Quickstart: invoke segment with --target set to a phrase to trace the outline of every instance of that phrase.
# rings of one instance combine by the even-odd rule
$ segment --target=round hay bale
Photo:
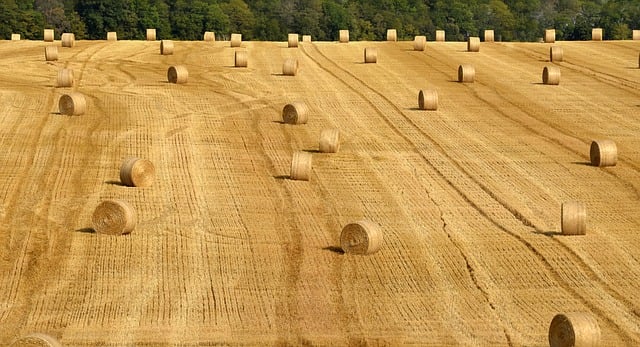
[[[295,180],[300,180],[307,181],[310,179],[312,166],[312,154],[307,152],[303,152],[299,151],[294,153],[292,159],[290,170],[290,179]]]
[[[387,32],[387,41],[396,42],[397,40],[397,33],[396,29],[388,29]]]
[[[66,47],[70,48],[74,47],[75,43],[75,35],[72,33],[63,33],[61,36],[62,47]]]
[[[349,30],[339,30],[339,42],[342,43],[348,43],[349,41]]]
[[[438,107],[438,94],[436,90],[420,90],[418,97],[418,106],[420,110],[431,110],[435,111]]]
[[[479,52],[480,48],[480,38],[478,37],[469,37],[467,43],[467,50],[470,52]]]
[[[149,41],[156,41],[156,29],[154,28],[149,28],[147,29],[146,30],[146,40]]]
[[[555,66],[545,66],[543,70],[543,72],[542,79],[544,84],[549,85],[559,85],[560,81],[561,73],[559,67]]]
[[[601,28],[593,28],[592,31],[592,40],[595,41],[602,41],[603,39],[603,29]]]
[[[298,63],[297,59],[293,58],[289,58],[284,61],[283,66],[283,75],[288,76],[296,76],[298,68]]]
[[[599,167],[612,166],[616,165],[618,156],[617,151],[617,147],[615,142],[611,140],[596,140],[591,142],[590,149],[590,157],[591,165]]]
[[[373,48],[369,47],[364,49],[364,63],[377,63],[377,48]]]
[[[340,146],[340,134],[338,129],[333,128],[331,129],[325,129],[321,132],[319,140],[319,151],[323,153],[338,153]]]
[[[550,62],[562,62],[563,60],[563,48],[558,46],[551,46],[550,49]]]
[[[107,41],[117,41],[117,32],[107,32]]]
[[[585,312],[571,312],[573,313],[557,314],[552,320],[549,329],[548,339],[550,347],[567,347],[571,346],[580,347],[595,347],[600,346],[601,332],[597,321],[591,313]]]
[[[236,33],[232,33],[230,43],[231,47],[240,47],[242,42],[242,34]]]
[[[62,95],[59,100],[59,112],[62,114],[72,116],[85,114],[87,106],[85,97],[83,94],[76,92],[71,93]]]
[[[494,30],[489,29],[484,31],[484,41],[487,42],[494,42]]]
[[[312,42],[312,39],[311,35],[303,35],[302,38],[302,42],[304,42],[308,43]]]
[[[298,46],[299,39],[299,35],[294,33],[289,33],[288,36],[288,47],[291,48],[297,48]]]
[[[414,50],[417,51],[424,51],[426,46],[426,36],[415,36],[414,39]]]
[[[468,64],[461,64],[463,65],[459,65],[458,72],[458,82],[465,83],[473,83],[475,79],[475,69],[472,65]]]
[[[160,47],[160,54],[163,55],[172,55],[174,52],[174,44],[172,40],[161,40]]]
[[[57,87],[73,87],[74,83],[74,74],[72,69],[68,69],[64,68],[66,69],[61,69],[58,71],[57,80]]]
[[[57,339],[50,335],[42,333],[31,333],[15,340],[8,346],[13,347],[62,347],[62,345]]]
[[[295,101],[291,103],[284,106],[282,113],[283,122],[289,124],[306,124],[308,119],[308,107],[304,102],[300,101]]]
[[[132,187],[148,187],[152,185],[155,178],[155,168],[152,162],[148,160],[132,157],[133,158],[128,158],[123,161],[120,168],[120,180],[124,185]]]
[[[633,30],[632,33],[632,40],[640,40],[640,30]]]
[[[435,39],[436,42],[445,42],[445,31],[443,30],[436,30]]]
[[[586,206],[583,202],[571,201],[570,202],[566,202],[561,205],[561,230],[563,235],[586,235],[586,217],[587,219]]]
[[[556,34],[555,29],[546,29],[544,35],[544,42],[547,43],[555,43],[556,38]]]
[[[342,230],[340,237],[340,242],[342,250],[346,253],[361,255],[369,255],[378,251],[383,243],[383,236],[379,226],[372,222],[367,220],[360,220],[346,225]]]
[[[209,42],[215,42],[215,33],[210,31],[206,31],[203,36],[203,40]]]
[[[112,235],[120,235],[129,233],[133,231],[137,223],[137,218],[135,210],[128,202],[121,200],[114,199],[112,200],[106,200],[100,203],[93,212],[92,219],[93,228],[97,231],[95,232]]]
[[[54,29],[44,29],[44,33],[43,34],[45,43],[46,42],[53,42],[54,40]]]
[[[58,59],[58,50],[57,46],[56,46],[50,45],[52,46],[46,46],[45,49],[45,60],[48,61],[57,61]]]
[[[168,69],[167,76],[168,80],[170,83],[181,84],[187,83],[188,77],[188,72],[187,68],[183,65],[175,65],[177,66],[172,66]]]
[[[11,41],[20,41],[21,39],[21,35],[19,34],[14,34],[16,33],[12,34],[11,35]]]
[[[248,65],[248,52],[246,51],[235,51],[234,59],[234,63],[235,67],[245,67],[245,69]]]

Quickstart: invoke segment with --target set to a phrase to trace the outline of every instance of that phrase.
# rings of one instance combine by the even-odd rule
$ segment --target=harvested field
[[[549,323],[557,313],[589,312],[597,319],[603,346],[640,345],[640,75],[637,41],[563,42],[564,62],[550,63],[548,43],[492,43],[475,53],[466,53],[467,42],[427,42],[425,51],[413,51],[413,42],[312,42],[289,50],[284,42],[242,42],[252,60],[248,68],[236,70],[230,42],[177,42],[174,55],[159,55],[157,41],[76,41],[74,48],[59,50],[59,60],[46,63],[42,56],[45,41],[0,41],[0,148],[0,345],[34,332],[55,336],[63,346],[252,345],[409,345],[548,346]],[[119,237],[92,231],[92,213],[100,202],[111,199],[125,200],[136,210],[137,222],[134,232]],[[378,225],[384,238],[378,252],[365,256],[341,253],[340,236],[343,226],[364,218]],[[123,187],[118,168],[128,156],[149,159],[156,168],[152,187]],[[589,213],[586,236],[561,236],[561,204],[566,201],[583,201]],[[615,141],[618,155],[615,167],[590,166],[590,143],[597,138]],[[300,150],[313,154],[313,166],[309,182],[288,179],[292,155]],[[87,110],[83,116],[65,116],[58,113],[58,98],[72,91],[86,96]],[[290,125],[282,121],[282,106],[296,99],[309,107],[308,124]],[[319,134],[326,128],[340,129],[340,152],[317,153]],[[438,111],[425,112],[416,108],[416,95],[421,89],[438,91]],[[555,86],[542,85],[539,73],[549,63],[562,68],[562,84]],[[167,67],[182,64],[189,70],[189,84],[167,84]],[[457,83],[456,69],[463,63],[475,66],[475,84]],[[61,67],[74,70],[74,87],[56,89],[56,76]],[[301,66],[295,78],[282,76],[282,61],[295,57]],[[374,47],[383,58],[376,64],[362,64],[363,48]]]

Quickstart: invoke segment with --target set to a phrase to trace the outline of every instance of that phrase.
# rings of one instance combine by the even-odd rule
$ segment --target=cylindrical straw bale
[[[640,40],[640,30],[633,30],[632,33],[632,40]]]
[[[242,34],[236,33],[232,33],[231,35],[231,39],[230,43],[231,47],[240,47],[242,42]]]
[[[215,33],[210,31],[208,31],[204,33],[203,39],[204,41],[215,42]]]
[[[323,153],[338,153],[340,146],[340,134],[338,129],[333,128],[331,129],[325,129],[321,132],[319,142],[319,151]]]
[[[172,40],[161,40],[160,47],[160,54],[163,55],[172,55],[174,52],[174,44]]]
[[[418,97],[418,106],[420,110],[437,110],[438,106],[438,94],[436,90],[420,90]]]
[[[304,102],[300,101],[295,101],[291,103],[284,106],[282,113],[283,122],[289,124],[306,124],[308,119],[308,107]]]
[[[444,42],[445,40],[445,31],[443,30],[436,30],[435,39],[436,42]]]
[[[21,35],[19,34],[15,34],[15,33],[11,35],[11,40],[14,41],[20,41],[21,39]]]
[[[8,347],[62,347],[62,345],[57,339],[50,335],[41,333],[32,333],[14,340]]]
[[[45,43],[46,42],[53,42],[54,40],[54,29],[44,29],[44,34],[43,34]]]
[[[45,60],[48,61],[54,61],[58,60],[58,50],[57,46],[46,46],[45,49]]]
[[[387,41],[391,41],[393,42],[397,41],[397,30],[395,29],[388,29],[387,32]]]
[[[288,76],[296,76],[298,68],[298,63],[297,59],[293,58],[289,58],[284,61],[283,66],[283,75]]]
[[[549,329],[548,338],[550,347],[567,347],[571,346],[580,347],[595,347],[600,346],[601,332],[597,320],[591,313],[585,312],[570,312],[572,313],[558,314],[552,319]]]
[[[344,252],[359,255],[369,255],[378,251],[383,243],[383,236],[379,226],[372,222],[367,220],[360,220],[346,225],[342,230],[340,237],[340,241],[341,247]]]
[[[560,68],[556,66],[545,66],[543,70],[543,72],[542,79],[544,84],[551,85],[558,85],[560,82],[561,75]]]
[[[310,35],[303,35],[302,38],[302,42],[308,42],[308,43],[312,42],[312,36]]]
[[[81,115],[85,113],[87,108],[86,98],[83,94],[76,92],[71,93],[62,95],[59,100],[59,112],[62,114],[71,116],[74,115]]]
[[[183,65],[175,65],[177,66],[172,66],[168,69],[167,76],[168,80],[170,83],[181,84],[187,83],[188,77],[188,72],[187,68]]]
[[[544,38],[544,42],[547,43],[555,43],[556,38],[556,34],[555,29],[546,29],[545,31]]]
[[[294,153],[292,159],[290,170],[290,179],[295,180],[300,180],[307,181],[310,179],[312,166],[312,155],[311,153],[299,151]]]
[[[480,38],[478,37],[469,37],[467,43],[468,48],[467,46],[469,52],[479,52],[480,48]]]
[[[420,35],[414,37],[414,50],[417,51],[424,51],[426,46],[426,36],[422,35]]]
[[[74,47],[75,43],[75,35],[72,33],[63,33],[61,36],[61,42],[62,47],[67,47],[69,48]]]
[[[349,30],[339,30],[339,42],[342,43],[348,43],[349,41]]]
[[[247,67],[248,65],[248,52],[246,51],[235,51],[234,59],[234,63],[235,67]]]
[[[587,217],[586,206],[584,203],[576,201],[569,201],[571,202],[566,202],[561,205],[561,230],[563,235],[586,235],[586,221]]]
[[[617,147],[615,142],[611,140],[596,140],[592,142],[590,148],[590,157],[591,165],[600,167],[611,166],[615,166],[617,162]]]
[[[459,65],[458,72],[458,82],[467,83],[473,83],[475,79],[475,69],[472,65],[468,64],[461,64],[463,65]]]
[[[58,71],[57,80],[57,87],[72,87],[74,84],[74,74],[72,69],[64,68],[65,69],[61,69]]]
[[[377,52],[378,54],[377,48],[373,48],[369,47],[364,49],[364,63],[377,63]]]
[[[156,41],[156,29],[154,28],[149,28],[147,29],[146,30],[146,40],[149,41]]]
[[[288,47],[291,48],[296,48],[298,47],[299,35],[300,34],[290,33],[288,35]]]
[[[132,187],[148,187],[152,185],[155,178],[155,168],[152,162],[148,160],[133,157],[131,158],[126,158],[122,163],[120,169],[120,179],[122,184]]]
[[[487,42],[494,42],[494,30],[489,29],[484,31],[484,41]]]
[[[592,31],[592,40],[595,41],[602,41],[603,39],[603,29],[601,28],[593,28]]]
[[[120,235],[129,233],[133,231],[137,223],[137,218],[135,210],[128,202],[121,200],[114,199],[112,200],[106,200],[100,203],[96,208],[92,216],[92,224],[96,232],[111,235]]]
[[[117,41],[117,32],[107,32],[107,40],[110,41]]]
[[[553,62],[562,62],[563,60],[563,48],[558,46],[551,46],[550,49],[550,61]]]

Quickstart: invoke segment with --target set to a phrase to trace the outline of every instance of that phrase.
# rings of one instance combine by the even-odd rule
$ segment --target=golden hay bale
[[[112,235],[120,235],[129,233],[133,231],[137,223],[137,217],[134,209],[128,202],[121,200],[114,199],[112,200],[106,200],[100,203],[93,212],[92,219],[93,228],[97,231],[95,232]]]
[[[640,40],[640,30],[633,30],[632,33],[632,40]]]
[[[420,35],[414,37],[414,50],[417,51],[424,51],[426,46],[426,36]]]
[[[62,345],[57,339],[50,335],[41,333],[32,333],[14,340],[8,347],[62,347]]]
[[[364,63],[377,63],[377,52],[378,54],[377,48],[373,48],[369,47],[364,49]]]
[[[87,108],[86,98],[83,94],[76,92],[71,93],[62,95],[59,100],[59,112],[62,114],[71,116],[74,115],[81,115],[85,113]]]
[[[242,42],[242,34],[234,33],[232,33],[230,43],[231,47],[240,47]]]
[[[48,61],[57,61],[58,59],[58,50],[57,46],[46,46],[45,49],[45,60]]]
[[[290,170],[290,179],[295,180],[300,180],[307,181],[310,179],[312,166],[312,157],[311,153],[305,152],[295,152],[293,155]]]
[[[600,346],[601,332],[597,320],[591,313],[585,312],[571,312],[573,313],[557,314],[552,320],[549,329],[548,337],[550,347],[567,347],[571,346],[580,347],[595,347]]]
[[[445,40],[445,31],[443,30],[436,30],[435,39],[436,42],[444,42]]]
[[[559,85],[561,75],[560,68],[556,66],[545,66],[543,70],[543,72],[542,79],[544,84],[551,85]]]
[[[342,230],[340,237],[340,241],[341,247],[344,252],[359,255],[369,255],[378,251],[383,243],[383,236],[379,226],[372,222],[367,220],[360,220],[346,225]]]
[[[478,37],[469,37],[467,41],[467,50],[470,52],[479,52],[480,48],[480,38]]]
[[[122,163],[120,169],[120,180],[124,185],[132,187],[148,187],[152,185],[155,178],[155,168],[152,162],[148,160],[133,157],[131,158],[126,158]]]
[[[463,65],[459,65],[458,72],[458,82],[467,83],[473,83],[475,79],[475,69],[472,65],[468,64],[461,64]]]
[[[312,38],[311,35],[303,35],[302,38],[302,42],[308,42],[308,43],[312,42]]]
[[[235,51],[234,59],[234,63],[235,67],[247,67],[248,65],[248,52],[246,51]]]
[[[117,41],[117,32],[107,32],[107,41]]]
[[[289,58],[284,61],[283,66],[283,75],[288,76],[296,76],[298,68],[298,63],[297,59],[293,58]]]
[[[288,47],[291,48],[297,48],[298,46],[299,38],[299,34],[291,33],[289,33],[288,36]]]
[[[556,38],[556,34],[555,29],[546,29],[544,35],[544,42],[547,43],[555,43]]]
[[[187,68],[183,65],[175,65],[177,66],[172,66],[168,69],[167,76],[168,80],[170,83],[181,84],[187,83],[188,77],[188,72]]]
[[[397,33],[396,29],[388,29],[387,32],[387,41],[391,41],[393,42],[397,41]]]
[[[616,166],[618,156],[617,151],[617,147],[615,142],[611,140],[595,140],[591,142],[590,151],[590,157],[591,165],[600,167],[611,166]]]
[[[487,42],[494,42],[494,30],[489,29],[484,31],[484,41]]]
[[[300,101],[295,101],[291,103],[284,106],[282,113],[283,122],[289,124],[306,124],[308,119],[308,107],[304,102]]]
[[[319,151],[323,153],[338,153],[340,146],[340,134],[338,129],[333,128],[331,129],[325,129],[321,132],[319,142]]]
[[[438,94],[436,90],[420,90],[418,97],[418,106],[420,110],[437,110],[438,106]]]
[[[206,41],[211,42],[215,42],[215,33],[213,32],[208,31],[204,33],[203,40]]]
[[[571,201],[570,202],[566,202],[561,205],[561,230],[563,235],[586,235],[586,217],[587,219],[586,206],[583,202]]]
[[[550,61],[553,62],[562,62],[563,60],[563,48],[558,46],[551,46],[550,49]]]
[[[19,34],[14,34],[16,33],[12,34],[11,35],[11,40],[14,41],[20,41],[21,39],[21,35]]]
[[[46,42],[53,42],[54,40],[54,29],[44,29],[44,34],[43,34],[45,43]]]
[[[58,71],[57,80],[57,87],[72,87],[74,84],[74,74],[72,69],[71,69],[63,68],[65,69],[61,69]]]
[[[146,40],[149,41],[156,41],[156,29],[154,28],[149,28],[147,29],[146,30]]]
[[[160,54],[163,55],[172,55],[174,52],[174,44],[172,40],[161,40],[160,47]]]
[[[348,43],[349,41],[349,30],[339,30],[339,42],[342,43]]]
[[[67,47],[69,48],[74,47],[75,43],[75,35],[72,33],[63,33],[61,36],[62,47]]]
[[[593,28],[592,31],[592,40],[595,41],[602,41],[603,39],[603,29],[601,28]]]

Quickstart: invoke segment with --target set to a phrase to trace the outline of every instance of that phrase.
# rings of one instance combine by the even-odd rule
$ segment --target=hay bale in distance
[[[50,335],[42,333],[32,333],[14,340],[8,347],[62,347],[62,344],[54,337]]]
[[[131,158],[126,158],[122,163],[120,169],[120,179],[123,184],[130,187],[148,187],[152,185],[155,178],[155,168],[152,162],[148,160],[133,157]]]
[[[147,29],[146,30],[146,40],[149,41],[156,41],[156,29],[154,28],[149,28]]]
[[[544,84],[549,85],[559,85],[560,81],[561,73],[559,67],[555,66],[545,66],[543,70],[543,72],[542,79]]]
[[[292,159],[290,170],[290,179],[295,180],[300,180],[307,181],[310,179],[312,166],[312,155],[311,153],[299,151],[294,153]]]
[[[591,313],[585,312],[570,312],[572,313],[558,314],[551,320],[548,336],[550,347],[567,347],[571,346],[580,347],[595,347],[600,346],[601,332],[597,320]]]
[[[592,40],[595,41],[602,41],[603,39],[603,29],[601,28],[593,28],[592,31]]]
[[[242,67],[246,68],[248,65],[248,52],[246,51],[235,51],[234,58],[234,66],[237,67]]]
[[[54,40],[54,29],[44,29],[43,36],[44,41],[47,42],[53,42]]]
[[[107,32],[107,41],[117,41],[117,32]]]
[[[377,48],[368,47],[364,49],[364,63],[377,63],[377,52],[378,54]]]
[[[571,202],[566,202],[561,205],[561,230],[563,235],[586,235],[586,220],[587,216],[586,207],[584,203],[576,201],[569,201]]]
[[[555,29],[546,29],[544,35],[544,42],[547,43],[555,43],[556,39],[556,34]]]
[[[62,95],[59,100],[59,112],[62,114],[72,116],[81,115],[85,113],[87,108],[86,98],[82,93],[76,92],[71,93]]]
[[[323,153],[338,153],[340,146],[340,133],[338,129],[333,128],[329,129],[325,129],[321,132],[319,140],[319,151]]]
[[[494,42],[494,30],[490,29],[484,31],[484,41],[487,42]]]
[[[209,42],[215,42],[215,33],[210,31],[206,31],[203,36],[203,40]]]
[[[161,40],[160,47],[160,54],[163,55],[172,55],[174,52],[174,44],[172,40]]]
[[[19,34],[14,33],[12,34],[11,35],[11,41],[20,41],[21,39],[21,35]]]
[[[291,48],[297,48],[298,46],[299,38],[299,34],[291,33],[289,33],[288,36],[288,47]]]
[[[443,30],[436,30],[435,39],[436,42],[445,42],[445,31]]]
[[[480,38],[478,37],[469,37],[467,41],[467,51],[472,52],[479,52],[480,48]]]
[[[46,46],[45,49],[45,60],[48,61],[57,61],[58,59],[58,50],[57,46],[56,46],[50,45],[52,46]]]
[[[369,255],[378,251],[381,247],[383,240],[383,236],[379,226],[372,222],[367,220],[360,220],[346,225],[342,230],[340,237],[340,242],[342,250],[346,253],[360,255]]]
[[[632,33],[632,40],[640,40],[640,30],[633,30]]]
[[[387,31],[386,40],[392,42],[396,42],[397,40],[397,30],[395,29],[388,29]]]
[[[342,43],[348,43],[349,41],[349,30],[339,30],[339,42]]]
[[[308,107],[304,102],[300,101],[295,101],[291,103],[284,106],[282,113],[283,122],[289,124],[306,124],[308,119]]]
[[[591,165],[599,167],[612,166],[616,165],[618,156],[616,143],[614,141],[605,139],[606,140],[595,140],[591,142],[590,149],[590,159]]]
[[[100,203],[96,208],[92,216],[92,224],[96,232],[104,234],[115,235],[120,235],[127,234],[133,231],[137,223],[137,217],[134,208],[127,202],[123,200],[114,199],[112,200],[106,200]]]
[[[242,42],[242,34],[236,33],[232,33],[230,43],[231,47],[240,47]]]
[[[558,46],[551,46],[550,49],[550,62],[562,62],[563,60],[563,48]]]
[[[424,51],[426,46],[426,36],[422,35],[419,35],[414,37],[414,42],[413,47],[414,45],[414,51]]]
[[[303,35],[302,38],[302,42],[304,43],[308,43],[312,42],[312,36],[310,35]]]
[[[188,72],[187,68],[183,65],[174,65],[176,66],[172,66],[168,69],[167,74],[168,82],[178,84],[183,84],[187,83],[188,77]]]
[[[436,90],[420,90],[418,97],[418,108],[421,110],[431,110],[435,111],[438,107],[438,94]]]
[[[61,43],[62,47],[72,48],[75,44],[75,35],[72,33],[63,33],[61,36]]]
[[[475,79],[475,69],[472,65],[468,64],[460,64],[458,70],[458,82],[465,83],[473,83]]]
[[[284,61],[283,66],[283,75],[288,76],[296,76],[298,69],[298,63],[297,59],[293,58],[288,58]]]
[[[57,79],[57,84],[56,82],[57,87],[73,87],[74,83],[74,74],[72,69],[65,68],[58,70]]]

